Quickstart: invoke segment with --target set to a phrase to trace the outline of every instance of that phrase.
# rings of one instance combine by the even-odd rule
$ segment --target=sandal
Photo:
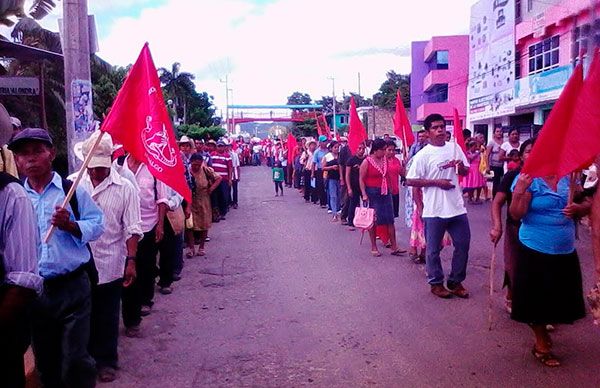
[[[206,254],[205,255],[205,250],[203,249],[199,249],[197,253],[197,256],[205,256]]]
[[[383,255],[377,250],[371,250],[371,253],[373,257],[380,257]]]
[[[396,249],[397,250],[393,250],[390,254],[393,256],[403,256],[406,252],[406,250]]]
[[[532,350],[532,353],[537,360],[544,365],[550,367],[556,367],[561,366],[561,364],[557,357],[551,352],[550,351],[546,352],[541,352],[534,346]]]

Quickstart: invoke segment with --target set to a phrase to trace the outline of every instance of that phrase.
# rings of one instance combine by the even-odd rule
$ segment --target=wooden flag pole
[[[494,281],[495,267],[497,256],[497,243],[495,243],[494,248],[492,252],[491,264],[490,264],[489,287],[488,310],[488,330],[491,331],[493,322],[493,305],[494,285]]]
[[[78,172],[77,176],[70,189],[65,197],[61,206],[62,209],[66,208],[75,192],[80,182],[82,177],[88,166],[92,157],[102,138],[105,132],[101,130],[99,135],[93,145],[85,159],[81,167]],[[55,229],[55,225],[51,225],[46,234],[43,243],[47,244]]]
[[[407,151],[408,146],[407,142],[406,131],[403,126],[404,125],[401,125],[402,129],[403,141],[403,151],[405,163],[407,163],[408,155],[408,149]]]

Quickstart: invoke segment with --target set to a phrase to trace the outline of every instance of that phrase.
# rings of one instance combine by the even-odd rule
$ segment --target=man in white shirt
[[[159,246],[165,234],[165,224],[166,214],[169,209],[169,199],[170,195],[168,186],[154,178],[144,163],[128,155],[123,162],[121,170],[133,174],[139,188],[141,225],[144,236],[139,242],[135,261],[136,265],[137,279],[133,286],[123,290],[123,321],[126,328],[126,335],[130,337],[138,336],[141,317],[150,314],[153,302],[156,273],[156,262]]]
[[[227,146],[230,153],[232,162],[232,183],[231,188],[232,192],[230,202],[231,200],[231,205],[233,209],[238,209],[238,184],[240,180],[240,159],[239,154],[237,150],[233,150],[231,143]]]
[[[103,382],[115,381],[118,365],[118,340],[121,296],[123,288],[131,287],[136,277],[135,262],[138,242],[143,235],[141,227],[140,200],[137,192],[133,185],[112,168],[111,156],[113,148],[112,140],[108,134],[104,134],[90,161],[88,167],[79,185],[86,190],[104,214],[105,231],[99,239],[90,243],[99,277],[98,285],[92,288],[92,308],[90,324],[90,337],[89,350],[96,362],[99,380]],[[82,144],[83,157],[88,155],[99,134],[97,131]]]
[[[447,143],[445,121],[442,115],[432,114],[425,119],[424,126],[429,133],[430,143],[415,155],[407,175],[407,185],[423,188],[423,216],[427,246],[427,255],[426,262],[428,281],[431,286],[431,292],[435,295],[442,298],[449,298],[453,295],[463,298],[467,298],[469,294],[462,284],[466,276],[466,271],[470,242],[470,228],[462,195],[458,181],[458,175],[468,175],[468,162],[462,150],[454,143]],[[444,288],[444,274],[440,259],[443,237],[446,231],[450,234],[454,248],[452,263],[452,268],[447,280],[448,289]]]

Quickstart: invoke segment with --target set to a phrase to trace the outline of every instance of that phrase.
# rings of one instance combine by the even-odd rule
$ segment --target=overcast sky
[[[197,88],[213,95],[219,108],[224,108],[225,86],[218,81],[228,74],[235,104],[284,104],[288,95],[295,91],[307,92],[315,99],[332,93],[331,76],[335,77],[337,96],[358,90],[357,73],[361,74],[362,95],[371,96],[385,79],[385,72],[391,69],[401,73],[410,73],[410,41],[426,40],[435,35],[464,34],[468,32],[470,8],[476,0],[420,0],[416,1],[382,0],[355,1],[343,0],[89,0],[89,10],[96,18],[100,50],[98,55],[114,65],[125,65],[135,60],[144,42],[148,41],[157,66],[169,67],[175,61],[181,62],[183,70],[195,74]],[[57,11],[43,22],[44,26],[56,30],[63,4],[59,1]]]

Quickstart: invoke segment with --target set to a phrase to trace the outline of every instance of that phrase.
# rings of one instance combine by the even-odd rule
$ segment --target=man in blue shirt
[[[40,235],[43,239],[51,225],[56,228],[48,242],[41,242],[39,264],[39,274],[44,278],[44,291],[35,303],[32,314],[32,336],[36,365],[43,385],[49,387],[67,386],[72,387],[94,387],[96,379],[95,363],[87,350],[89,339],[91,304],[91,284],[87,271],[90,255],[87,244],[101,236],[104,230],[102,212],[82,188],[76,190],[79,218],[75,219],[72,207],[60,208],[65,197],[62,178],[52,170],[52,162],[56,154],[51,137],[44,129],[27,128],[15,136],[8,145],[14,153],[19,170],[25,177],[24,188],[33,204]]]
[[[327,137],[324,135],[320,135],[318,139],[319,141],[319,148],[314,152],[313,157],[313,167],[312,178],[315,178],[315,186],[316,196],[319,200],[321,208],[327,208],[327,198],[325,188],[322,165],[322,160],[325,155],[329,152],[327,148]],[[312,202],[316,204],[316,201]]]

